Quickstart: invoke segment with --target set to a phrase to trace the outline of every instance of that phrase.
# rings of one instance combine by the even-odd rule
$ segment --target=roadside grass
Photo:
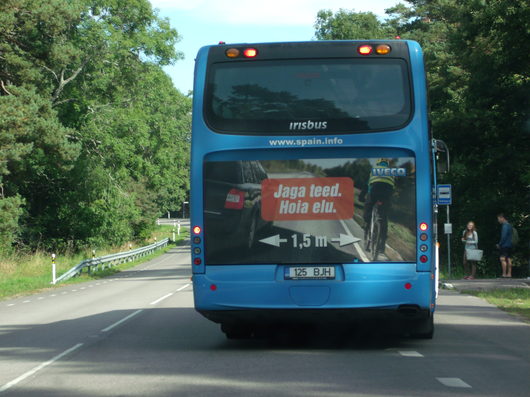
[[[530,288],[508,288],[504,289],[482,290],[463,290],[462,293],[476,296],[484,299],[490,303],[495,305],[505,311],[517,315],[522,318],[525,322],[530,323]]]
[[[189,231],[183,228],[180,235],[175,236],[175,241],[166,247],[135,261],[122,264],[90,274],[84,273],[65,282],[55,285],[51,285],[52,271],[51,253],[37,252],[31,255],[14,254],[7,258],[0,258],[0,300],[60,287],[67,284],[74,284],[108,276],[150,260],[159,256],[189,237]],[[153,243],[155,238],[158,242],[169,236],[171,241],[173,227],[169,225],[159,225],[155,230],[150,240],[140,244],[126,244],[120,247],[109,247],[96,250],[96,256],[102,256],[148,245]],[[57,277],[82,261],[92,256],[92,252],[88,250],[82,253],[74,254],[57,255],[56,261]]]

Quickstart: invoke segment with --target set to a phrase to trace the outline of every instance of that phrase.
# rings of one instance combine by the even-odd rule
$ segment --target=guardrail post
[[[55,262],[56,256],[53,252],[51,255],[52,263],[52,284],[56,285],[56,264]]]
[[[94,248],[92,251],[92,261],[88,267],[87,272],[90,276],[91,272],[92,266],[95,262],[96,255],[95,257],[96,252]]]

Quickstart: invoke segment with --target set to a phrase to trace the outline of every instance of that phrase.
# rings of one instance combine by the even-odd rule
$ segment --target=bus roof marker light
[[[376,53],[380,55],[386,55],[390,53],[391,52],[391,48],[389,45],[385,44],[381,44],[376,47]]]
[[[225,51],[225,55],[230,58],[235,58],[239,56],[240,54],[240,50],[236,48],[230,48]]]
[[[370,55],[373,51],[373,47],[370,45],[360,45],[357,50],[359,54],[364,55]]]
[[[253,48],[247,48],[243,51],[243,55],[248,58],[252,58],[256,57],[258,53],[257,49]]]

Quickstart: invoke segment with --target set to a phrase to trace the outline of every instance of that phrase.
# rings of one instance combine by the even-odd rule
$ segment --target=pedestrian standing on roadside
[[[468,258],[469,254],[469,250],[478,250],[478,235],[473,221],[469,221],[462,235],[462,241],[465,244],[464,249],[463,261],[464,275],[464,279],[470,280],[475,279],[477,265],[477,261],[472,259]]]
[[[501,225],[501,235],[499,243],[498,242],[497,247],[500,251],[500,259],[502,271],[502,278],[512,278],[512,267],[511,254],[513,245],[512,244],[512,240],[513,230],[511,225],[508,221],[503,213],[499,213],[496,218]]]

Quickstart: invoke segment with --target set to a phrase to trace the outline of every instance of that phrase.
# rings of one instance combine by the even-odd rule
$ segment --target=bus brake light
[[[195,226],[193,229],[193,233],[197,235],[201,233],[201,231],[202,231],[200,226]]]
[[[258,52],[257,49],[253,48],[247,48],[243,51],[243,55],[248,58],[251,58],[256,57]]]
[[[419,229],[422,231],[427,231],[428,229],[428,224],[424,222],[419,225]]]
[[[370,55],[373,51],[373,50],[372,46],[368,45],[362,45],[358,47],[358,53],[362,55]]]

